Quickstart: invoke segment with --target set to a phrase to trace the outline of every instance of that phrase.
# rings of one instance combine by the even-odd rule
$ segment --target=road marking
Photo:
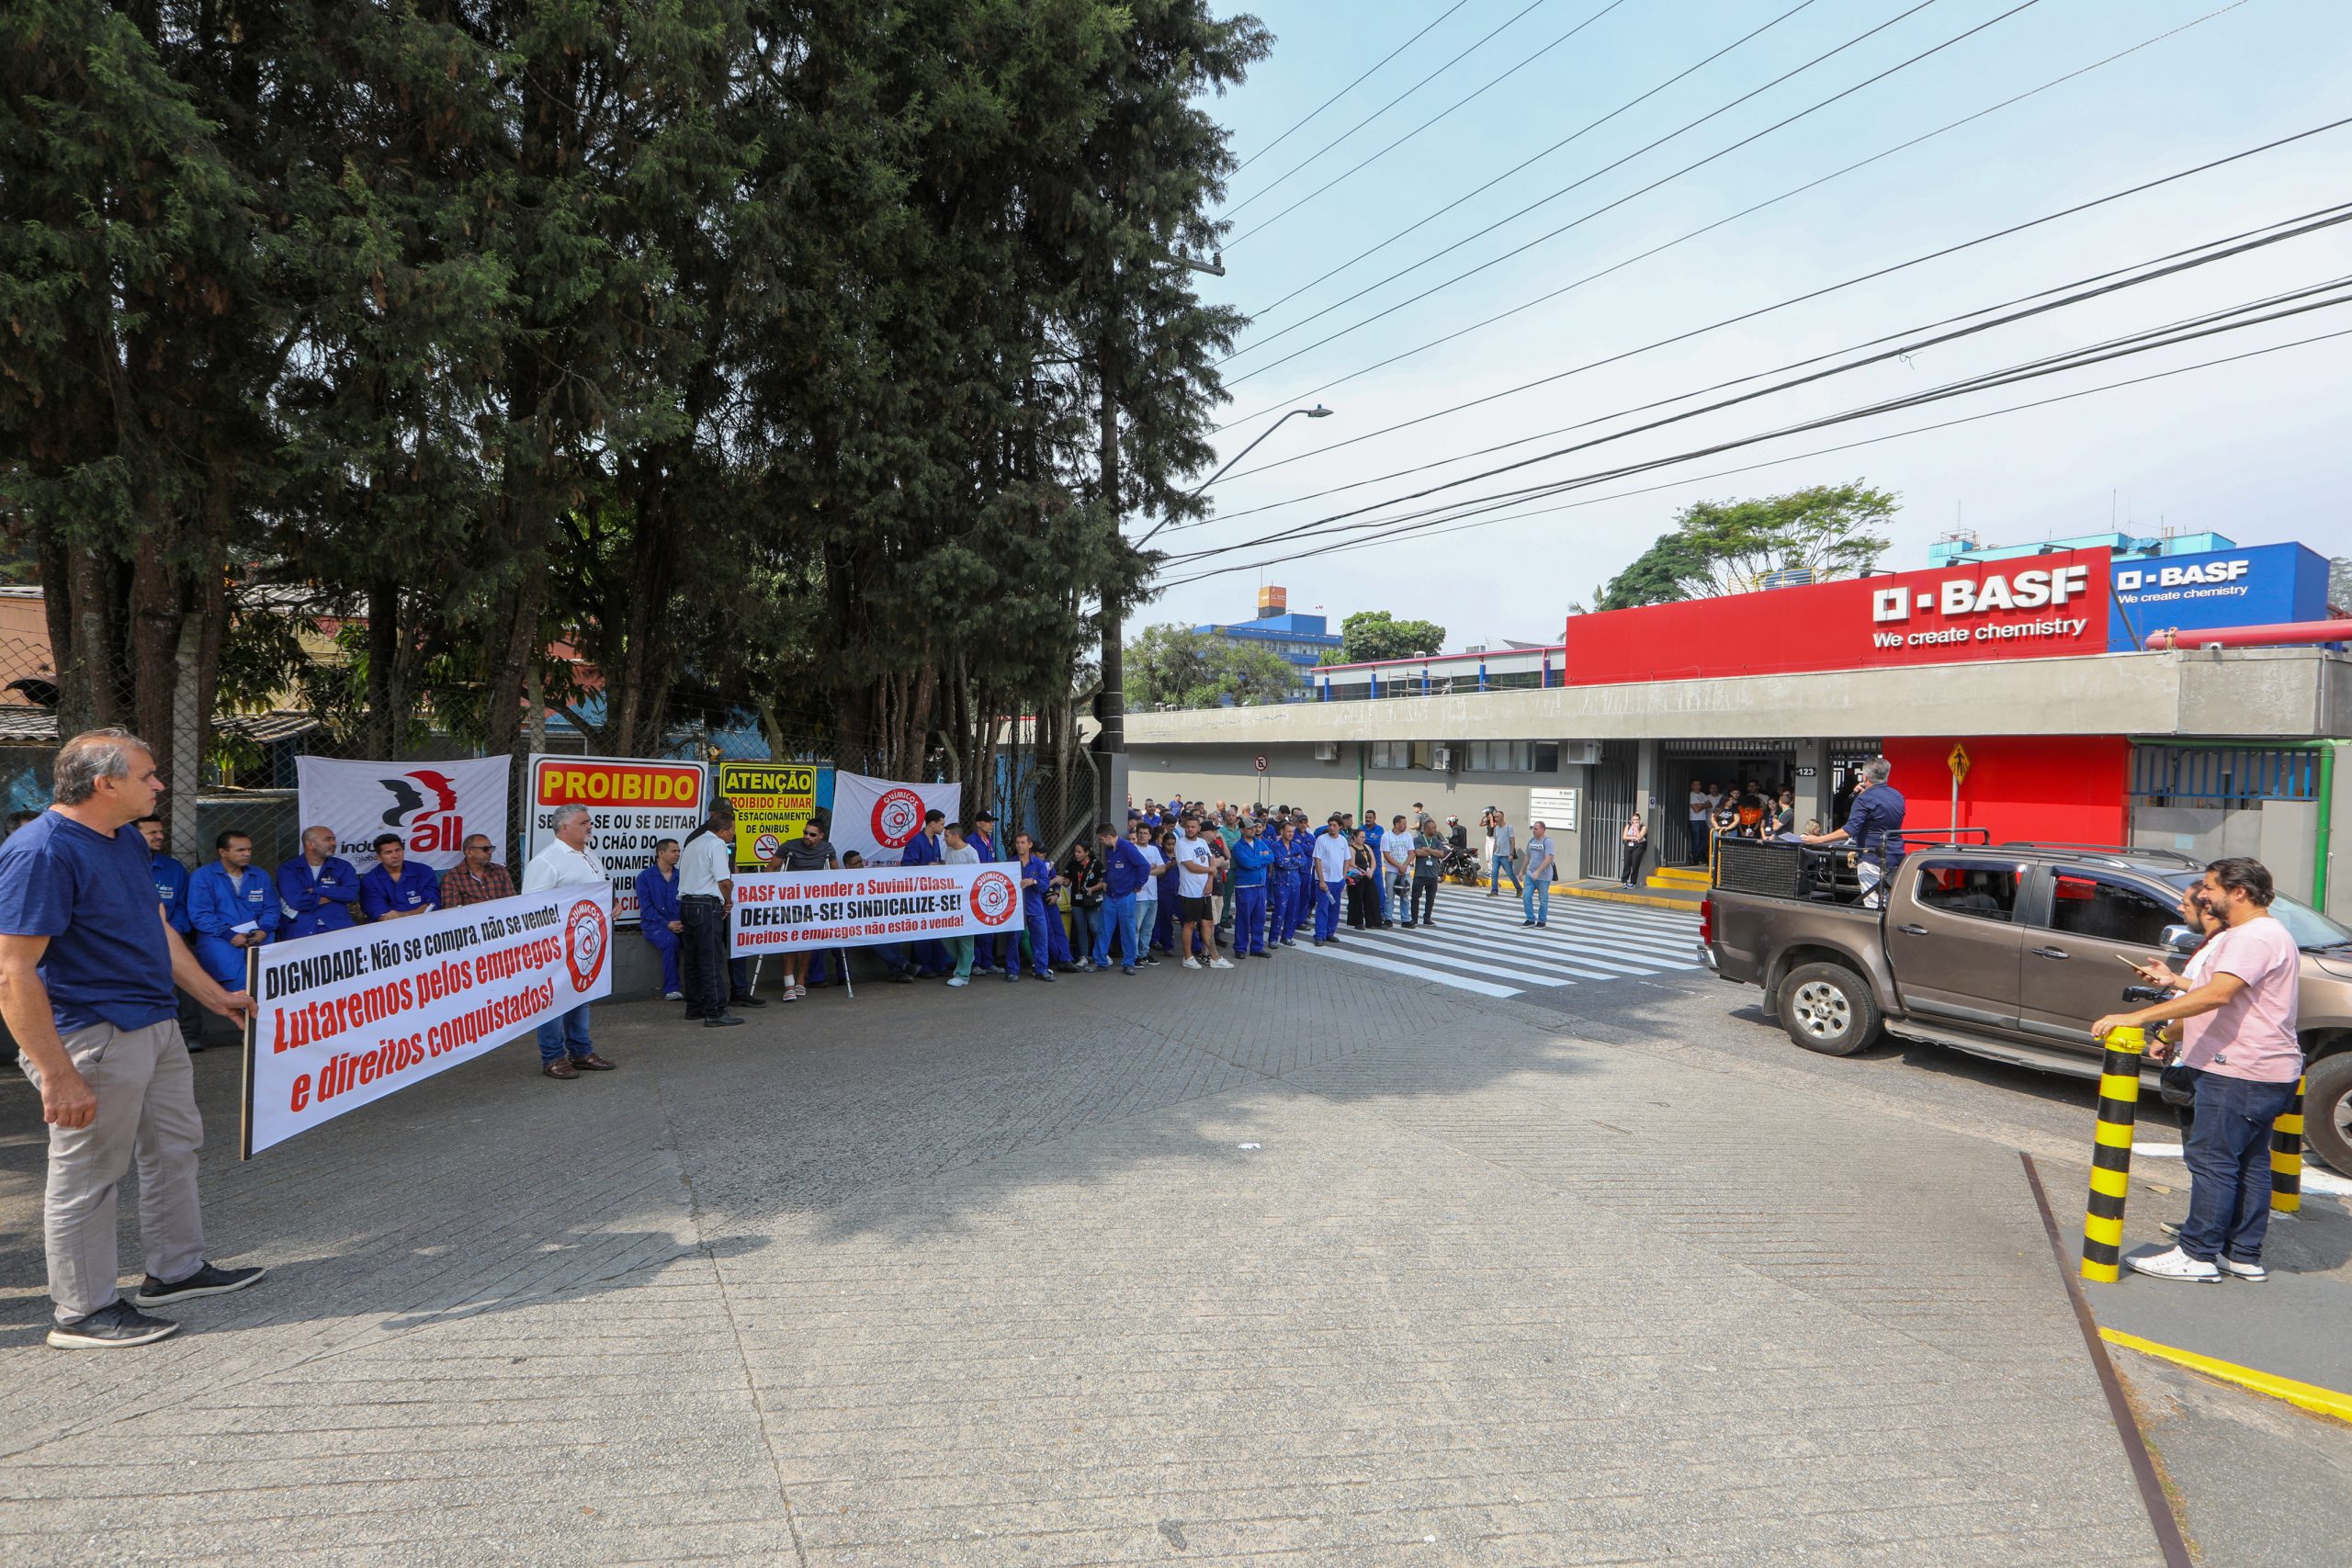
[[[1328,945],[1306,949],[1317,955],[1402,975],[1490,997],[1508,998],[1521,994],[1521,988],[1498,985],[1466,976],[1445,974],[1425,966],[1345,950]]]
[[[2352,1394],[2306,1383],[2155,1342],[2102,1325],[2098,1334],[2104,1341],[2155,1358],[2165,1359],[2334,1418],[2352,1423]]]
[[[2307,1193],[2335,1196],[2352,1196],[2352,1180],[2318,1168],[2307,1154],[2303,1167],[2301,1190]],[[2151,1143],[2146,1144],[2134,1143],[2134,1154],[2154,1157],[2180,1158],[2184,1156],[2183,1145],[2177,1144]]]

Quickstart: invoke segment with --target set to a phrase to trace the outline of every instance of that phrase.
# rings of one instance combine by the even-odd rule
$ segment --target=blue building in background
[[[2158,538],[2111,532],[2018,546],[1988,547],[1962,536],[1936,541],[1929,548],[1929,566],[2006,559],[2103,547],[2112,551],[2110,570],[2113,596],[2109,643],[2110,652],[2140,649],[2152,633],[2290,624],[2327,618],[2328,561],[2300,543],[2243,547],[2211,531]]]
[[[1293,615],[1286,611],[1286,590],[1281,587],[1262,587],[1259,590],[1257,616],[1250,621],[1223,625],[1195,626],[1194,633],[1271,649],[1294,664],[1303,682],[1327,651],[1337,651],[1343,638],[1327,629],[1327,618],[1320,615]]]

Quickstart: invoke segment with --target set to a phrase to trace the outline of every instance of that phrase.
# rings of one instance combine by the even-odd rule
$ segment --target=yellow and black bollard
[[[2120,1028],[2106,1036],[2100,1078],[2093,1158],[2080,1272],[2083,1279],[2109,1283],[2120,1280],[2123,1219],[2128,1194],[2130,1162],[2145,1032],[2138,1028]]]
[[[2272,1187],[2270,1207],[2274,1213],[2299,1213],[2302,1159],[2303,1109],[2304,1081],[2299,1077],[2294,1104],[2275,1121],[2269,1145]]]

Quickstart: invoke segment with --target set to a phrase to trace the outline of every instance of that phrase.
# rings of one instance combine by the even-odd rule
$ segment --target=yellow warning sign
[[[1963,745],[1956,741],[1948,758],[1948,763],[1954,784],[1964,781],[1971,766],[1971,759]]]

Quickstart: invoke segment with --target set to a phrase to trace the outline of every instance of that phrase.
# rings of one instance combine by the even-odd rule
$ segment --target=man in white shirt
[[[1489,844],[1489,897],[1498,896],[1501,883],[1506,874],[1510,876],[1516,893],[1524,897],[1524,886],[1515,864],[1518,851],[1517,833],[1502,811],[1492,812]]]
[[[1216,953],[1215,908],[1209,894],[1218,855],[1211,839],[1202,831],[1200,819],[1189,811],[1181,818],[1175,853],[1179,897],[1177,944],[1184,968],[1200,969],[1204,965],[1192,952],[1195,931],[1209,968],[1230,969],[1235,965]]]
[[[1692,864],[1704,866],[1708,860],[1707,851],[1710,822],[1715,800],[1702,781],[1692,780],[1687,804],[1687,842]]]
[[[1389,832],[1383,837],[1380,852],[1384,887],[1381,904],[1384,922],[1411,924],[1411,882],[1414,842],[1413,826],[1405,814],[1395,814]]]
[[[588,846],[593,825],[588,808],[578,804],[556,807],[552,821],[554,839],[527,864],[521,891],[529,894],[572,886],[603,888],[609,894],[611,884],[605,869]],[[558,1017],[539,1023],[537,1030],[544,1077],[565,1080],[576,1079],[581,1071],[609,1071],[616,1066],[594,1052],[590,1036],[589,1005],[584,1002]]]
[[[734,1026],[744,1021],[729,1010],[732,847],[736,832],[731,806],[722,799],[714,805],[708,819],[684,844],[677,870],[684,962],[681,974],[688,1021],[700,1019],[705,1028]]]
[[[1353,852],[1337,814],[1328,821],[1323,833],[1316,839],[1311,858],[1317,904],[1314,945],[1334,943],[1341,907],[1346,896],[1346,879]]]

